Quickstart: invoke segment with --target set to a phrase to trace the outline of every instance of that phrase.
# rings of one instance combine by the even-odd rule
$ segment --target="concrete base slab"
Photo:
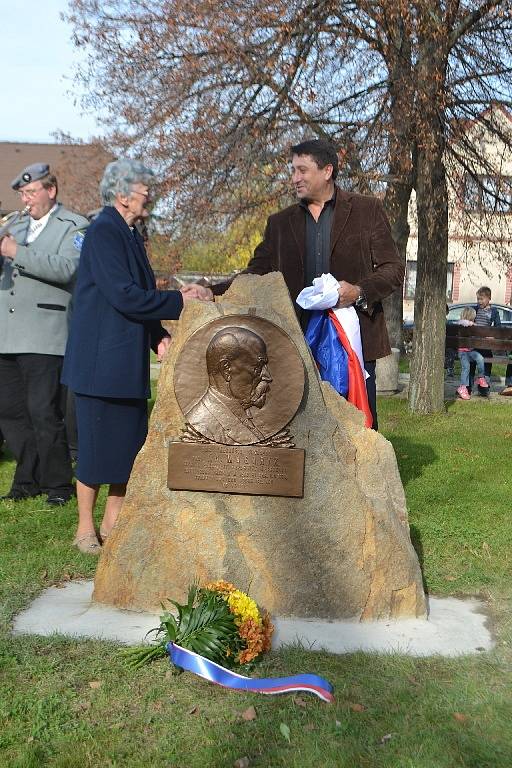
[[[452,657],[491,649],[494,643],[486,624],[483,604],[473,599],[463,600],[452,598],[431,598],[429,602],[429,619],[390,620],[371,622],[311,620],[272,617],[276,628],[273,640],[273,647],[298,643],[311,650],[325,650],[339,654],[357,651],[394,652],[415,656],[443,655]],[[73,581],[61,587],[49,587],[29,607],[15,618],[13,630],[14,634],[33,634],[47,636],[56,634],[113,641],[130,645],[142,643],[147,632],[159,625],[158,615],[122,610],[92,602],[93,581]]]

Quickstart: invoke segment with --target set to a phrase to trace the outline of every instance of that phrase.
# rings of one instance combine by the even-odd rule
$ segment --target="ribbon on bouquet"
[[[272,695],[296,691],[301,691],[313,693],[324,701],[331,703],[334,702],[333,689],[330,683],[317,675],[303,674],[280,678],[251,678],[240,675],[217,664],[196,653],[169,641],[166,647],[168,653],[173,664],[202,678],[226,688]]]

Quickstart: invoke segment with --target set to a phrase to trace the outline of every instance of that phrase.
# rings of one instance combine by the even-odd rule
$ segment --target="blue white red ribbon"
[[[334,702],[333,689],[330,683],[321,677],[310,674],[302,674],[288,677],[263,679],[245,677],[223,667],[198,654],[169,641],[166,648],[171,660],[174,665],[219,685],[228,688],[271,695],[296,691],[309,692],[330,703]]]

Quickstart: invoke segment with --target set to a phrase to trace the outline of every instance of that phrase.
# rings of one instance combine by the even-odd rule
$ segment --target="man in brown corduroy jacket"
[[[244,272],[261,275],[274,271],[282,272],[293,302],[302,289],[323,273],[331,273],[339,282],[339,307],[355,306],[359,318],[365,367],[369,375],[367,382],[368,397],[373,417],[373,427],[377,430],[375,367],[377,359],[391,353],[381,300],[402,286],[404,275],[404,267],[392,238],[389,222],[379,198],[342,191],[335,184],[338,168],[338,155],[333,145],[324,140],[310,140],[292,147],[292,182],[298,199],[297,203],[269,217],[263,240],[257,247]],[[204,299],[224,293],[232,281],[226,281],[204,289]],[[308,313],[295,305],[303,329],[307,327]]]

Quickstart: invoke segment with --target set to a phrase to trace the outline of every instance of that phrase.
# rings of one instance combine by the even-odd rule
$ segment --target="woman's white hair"
[[[154,172],[139,161],[125,158],[109,163],[106,167],[103,177],[100,183],[100,193],[103,204],[109,205],[113,203],[117,194],[129,196],[131,192],[134,184],[140,183],[149,186],[155,178]]]

